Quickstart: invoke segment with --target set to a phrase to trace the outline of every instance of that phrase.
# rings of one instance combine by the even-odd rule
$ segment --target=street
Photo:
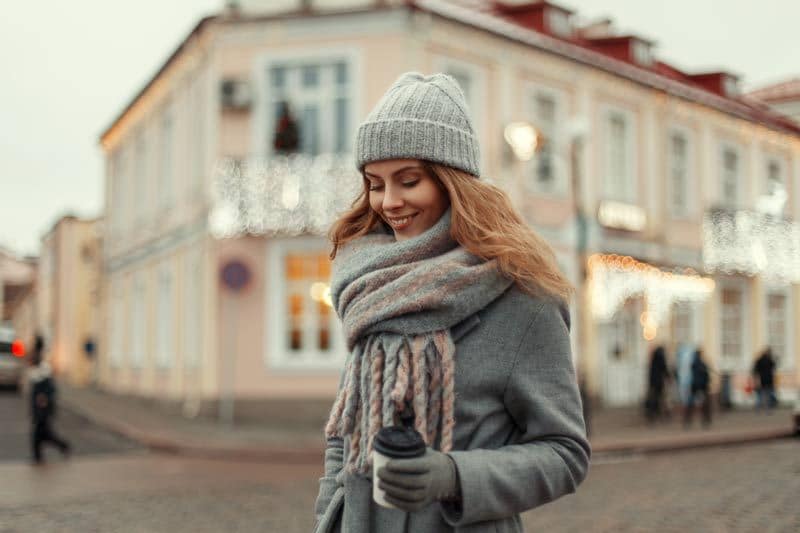
[[[149,453],[65,412],[60,413],[59,428],[76,445],[74,457],[65,461],[52,452],[50,464],[38,468],[28,465],[23,411],[19,397],[6,393],[0,396],[4,458],[0,465],[0,532],[59,531],[181,532],[230,531],[309,532],[313,524],[312,510],[321,466],[202,459]],[[523,515],[529,531],[791,531],[800,531],[800,443],[795,440],[780,440],[759,444],[642,457],[598,458],[578,493]]]
[[[30,457],[30,437],[29,406],[26,398],[7,389],[0,389],[0,460],[0,464],[5,461],[27,461]],[[65,409],[60,409],[56,416],[54,428],[71,443],[73,456],[113,453],[140,448],[136,444],[95,426]],[[45,457],[57,461],[61,460],[57,450],[53,447],[45,448]]]

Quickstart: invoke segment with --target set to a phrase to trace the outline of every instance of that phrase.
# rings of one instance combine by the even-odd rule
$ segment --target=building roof
[[[412,8],[503,37],[601,70],[689,101],[696,102],[740,118],[762,124],[771,128],[795,135],[800,135],[800,125],[752,99],[760,90],[745,97],[724,96],[713,91],[699,81],[705,73],[689,74],[658,59],[648,66],[639,65],[596,50],[596,38],[583,38],[580,31],[570,37],[558,37],[524,27],[503,16],[495,1],[491,0],[407,0],[406,5]],[[210,16],[202,19],[180,44],[161,67],[103,132],[100,137],[101,142],[170,65],[180,56],[193,36],[201,32],[208,23],[223,17]],[[246,22],[336,14],[327,11],[323,13],[302,10],[289,13],[270,15],[239,15],[233,18],[224,18],[226,22]],[[800,95],[800,80],[796,79],[779,85],[788,87],[783,89],[788,94]],[[343,10],[351,13],[388,9],[386,5],[378,4],[373,8]],[[565,9],[551,2],[540,2],[561,9]],[[638,39],[652,45],[645,37],[633,36]]]
[[[660,90],[677,97],[696,102],[743,119],[760,123],[772,128],[800,136],[800,125],[773,110],[744,98],[722,96],[706,89],[688,74],[673,66],[657,60],[651,67],[640,66],[602,53],[591,48],[591,41],[583,39],[579,36],[565,39],[545,34],[526,28],[498,15],[493,8],[494,2],[477,0],[414,0],[409,3],[421,10],[495,34],[608,72],[641,84]]]
[[[748,96],[769,103],[775,103],[793,100],[800,100],[800,77],[796,77],[788,80],[763,87],[748,93]]]

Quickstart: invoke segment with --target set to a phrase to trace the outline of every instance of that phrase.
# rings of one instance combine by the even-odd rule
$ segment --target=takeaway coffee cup
[[[374,439],[373,464],[373,498],[376,503],[387,508],[397,508],[385,500],[385,492],[379,488],[377,473],[390,459],[398,459],[419,457],[425,454],[426,446],[422,437],[417,431],[409,427],[392,426],[381,428]]]

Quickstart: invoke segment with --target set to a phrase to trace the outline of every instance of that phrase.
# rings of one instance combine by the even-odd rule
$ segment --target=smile
[[[412,220],[417,214],[407,216],[403,217],[386,217],[387,221],[391,225],[393,229],[398,230],[404,229],[409,226]]]

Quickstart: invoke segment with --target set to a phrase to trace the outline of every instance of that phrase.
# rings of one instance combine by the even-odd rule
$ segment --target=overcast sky
[[[39,238],[61,214],[69,212],[84,216],[96,216],[102,212],[102,159],[97,136],[151,76],[203,15],[213,13],[224,0],[139,0],[135,2],[112,0],[46,0],[35,2],[16,1],[4,6],[0,23],[0,62],[4,79],[0,89],[0,244],[24,254],[38,254]],[[615,20],[617,27],[657,41],[657,56],[687,70],[724,67],[743,76],[746,89],[800,74],[799,0],[565,0],[560,3],[591,19],[606,15]]]

